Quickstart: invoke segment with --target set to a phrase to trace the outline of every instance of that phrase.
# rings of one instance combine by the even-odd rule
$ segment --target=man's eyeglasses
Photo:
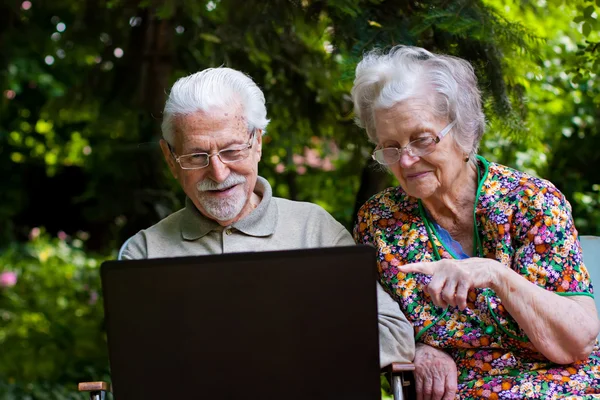
[[[410,142],[406,146],[399,148],[393,147],[389,147],[375,150],[372,155],[372,158],[380,164],[385,165],[390,165],[399,161],[403,152],[405,152],[412,157],[421,157],[429,154],[433,152],[437,143],[445,136],[456,123],[456,121],[453,121],[445,127],[436,137],[430,137],[420,138]]]
[[[250,138],[247,144],[233,146],[211,154],[207,153],[194,153],[177,156],[173,148],[168,144],[171,154],[182,169],[191,170],[204,168],[209,165],[211,157],[216,156],[225,164],[233,163],[247,159],[253,146],[256,130],[253,130]]]

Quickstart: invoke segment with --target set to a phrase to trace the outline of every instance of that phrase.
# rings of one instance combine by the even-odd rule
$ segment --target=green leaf
[[[587,19],[587,18],[591,17],[592,13],[596,10],[595,9],[593,5],[589,5],[591,6],[586,7],[583,12],[583,16]]]
[[[586,21],[583,25],[582,30],[583,35],[587,37],[591,32],[591,25],[587,22]]]
[[[596,6],[599,7],[600,7],[600,0],[596,0]]]
[[[218,37],[212,34],[205,33],[201,33],[199,36],[204,40],[209,42],[216,43],[221,43],[221,39]]]

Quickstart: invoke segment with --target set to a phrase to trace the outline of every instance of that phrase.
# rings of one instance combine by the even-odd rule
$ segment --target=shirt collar
[[[263,198],[257,208],[244,218],[232,224],[232,227],[248,235],[252,236],[263,237],[272,235],[275,231],[278,218],[278,213],[277,204],[272,201],[272,190],[270,185],[267,180],[259,176],[257,180],[254,192]],[[218,231],[223,229],[222,225],[200,213],[191,200],[186,198],[185,207],[180,225],[182,237],[185,240],[193,241],[199,239],[214,230]]]

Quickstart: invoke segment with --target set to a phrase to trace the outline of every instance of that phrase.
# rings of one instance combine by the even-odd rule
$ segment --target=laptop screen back
[[[380,399],[375,255],[371,247],[358,246],[273,252],[244,253],[183,258],[107,262],[101,267],[113,391],[117,400],[202,398],[209,399]]]

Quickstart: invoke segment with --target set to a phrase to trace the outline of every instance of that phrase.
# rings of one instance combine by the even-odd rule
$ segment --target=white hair
[[[377,142],[377,134],[375,126],[374,113],[375,109],[389,109],[399,102],[428,94],[426,90],[433,90],[434,98],[432,111],[436,117],[446,118],[450,121],[457,121],[452,133],[457,144],[473,160],[478,149],[481,138],[485,130],[485,117],[482,109],[480,92],[477,86],[477,79],[471,65],[465,60],[451,56],[434,54],[422,48],[398,45],[394,47],[386,54],[378,49],[368,52],[357,66],[352,95],[357,124],[366,129],[370,141]]]
[[[165,105],[163,113],[162,129],[163,137],[169,144],[174,145],[174,128],[173,123],[176,116],[187,115],[200,111],[206,112],[211,109],[226,107],[240,103],[244,111],[249,131],[260,129],[264,132],[269,122],[266,116],[265,98],[263,93],[251,78],[239,71],[224,67],[209,68],[177,80],[171,90]]]

